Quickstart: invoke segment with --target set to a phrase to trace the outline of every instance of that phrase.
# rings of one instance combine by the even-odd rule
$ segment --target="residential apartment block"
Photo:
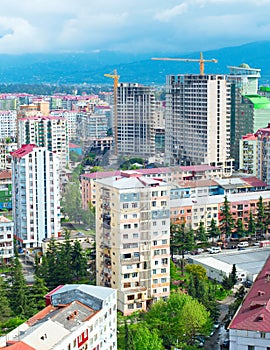
[[[50,349],[57,350],[117,350],[116,321],[116,291],[110,288],[99,287],[88,285],[67,285],[60,286],[51,292],[46,296],[48,306],[12,331],[0,338],[0,349],[46,350]]]
[[[244,172],[248,174],[253,174],[254,176],[258,176],[258,138],[253,134],[248,134],[243,136],[239,143],[239,169]]]
[[[15,110],[0,110],[0,140],[4,140],[7,138],[15,138],[17,135],[17,111]]]
[[[145,311],[152,301],[168,297],[170,292],[170,203],[169,186],[161,180],[148,178],[135,171],[126,171],[117,176],[96,180],[96,266],[97,272],[96,277],[97,285],[106,286],[117,289],[117,300],[118,310],[127,315],[137,311]]]
[[[12,176],[11,171],[7,170],[4,170],[0,171],[0,210],[11,210],[12,208]]]
[[[12,197],[15,237],[22,247],[28,248],[40,246],[43,239],[58,235],[60,231],[60,201],[59,178],[59,160],[57,154],[48,150],[44,147],[38,147],[32,144],[27,144],[12,153]]]
[[[69,160],[68,139],[67,126],[67,122],[65,118],[54,116],[35,116],[31,117],[20,118],[18,121],[18,146],[20,147],[25,144],[34,144],[40,147],[46,147],[49,151],[54,152],[59,156],[60,162],[60,170],[63,171],[65,170],[68,164]]]
[[[165,162],[170,165],[190,165],[207,164],[217,166],[221,166],[225,175],[231,175],[233,167],[233,161],[230,157],[230,112],[231,106],[230,85],[225,75],[185,75],[167,76],[166,87],[166,107],[165,130],[165,154],[166,158]]]
[[[207,165],[196,165],[198,166],[163,167],[159,168],[143,169],[137,169],[136,171],[146,177],[151,178],[157,178],[166,182],[170,184],[176,184],[184,180],[195,180],[213,178],[217,178],[222,176],[222,170],[220,167],[216,167]],[[81,175],[82,204],[84,209],[87,209],[90,203],[95,206],[96,204],[96,189],[95,180],[120,175],[122,171],[112,171],[108,172],[98,172],[87,174]]]
[[[229,326],[229,330],[230,350],[256,350],[254,349],[265,350],[269,349],[270,339],[270,263],[270,259],[268,258],[257,277],[253,285],[247,295],[244,299],[242,304],[234,316]]]
[[[10,262],[10,260],[14,255],[14,249],[13,245],[14,237],[14,225],[13,221],[12,221],[7,218],[3,216],[0,216],[0,262],[5,264]]]
[[[239,149],[238,145],[240,140],[243,135],[254,132],[254,116],[256,120],[256,118],[252,112],[251,114],[249,108],[246,108],[245,100],[244,95],[253,96],[258,94],[258,81],[260,77],[260,69],[251,68],[245,63],[237,67],[235,66],[229,66],[230,72],[227,76],[227,78],[231,85],[231,115],[230,119],[231,123],[230,132],[231,155],[235,160],[235,165],[238,170],[239,164]]]

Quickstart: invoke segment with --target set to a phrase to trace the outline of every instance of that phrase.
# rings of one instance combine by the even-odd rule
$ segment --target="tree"
[[[22,266],[17,256],[14,259],[11,275],[10,285],[11,284],[8,295],[10,305],[12,312],[15,316],[20,315],[24,317],[32,316],[31,311],[28,304],[28,291],[22,270]]]
[[[211,239],[212,237],[212,241],[216,238],[220,236],[220,231],[217,225],[215,219],[214,221],[214,217],[213,219],[212,217],[210,225],[208,229],[208,234]]]
[[[256,231],[256,227],[254,217],[253,219],[253,215],[251,209],[249,214],[248,229],[248,235],[255,235]]]
[[[162,339],[160,339],[156,331],[154,330],[150,331],[147,326],[143,323],[138,323],[140,324],[133,325],[131,328],[133,332],[133,339],[134,349],[147,350],[163,350],[164,348],[162,344]],[[132,349],[128,348],[128,350]]]
[[[195,299],[188,295],[180,292],[171,293],[171,294],[167,300],[160,300],[154,304],[153,304],[148,313],[144,315],[145,320],[151,332],[156,329],[158,335],[163,341],[163,346],[169,346],[176,345],[178,341],[181,342],[191,343],[196,334],[205,334],[205,328],[211,321],[209,313],[204,306]]]
[[[196,236],[197,240],[198,240],[203,244],[205,245],[207,242],[207,237],[205,227],[204,228],[204,223],[201,221],[200,220],[198,231],[197,229]]]
[[[45,285],[44,280],[39,277],[35,276],[34,277],[34,283],[30,290],[29,302],[31,306],[31,308],[34,312],[32,313],[36,313],[41,310],[46,306],[44,296],[48,293],[48,289]]]
[[[224,289],[229,290],[237,283],[237,273],[235,264],[233,264],[232,270],[229,276],[225,276],[223,279],[222,283],[221,283],[224,288]]]
[[[207,279],[206,270],[203,266],[195,264],[188,264],[186,267],[186,271],[190,274],[194,276],[196,275],[200,279],[205,280]]]
[[[220,221],[220,228],[221,236],[222,234],[225,238],[231,236],[233,225],[233,220],[232,215],[230,209],[230,204],[226,196],[225,195],[223,205],[220,209],[221,218]]]
[[[258,201],[257,204],[256,223],[256,232],[261,236],[266,233],[266,220],[265,207],[262,197],[260,196]]]
[[[81,221],[82,215],[82,201],[80,189],[80,185],[78,180],[74,180],[76,181],[70,182],[66,185],[65,191],[63,195],[62,206],[64,211],[72,221],[79,222]]]
[[[238,237],[240,238],[244,237],[246,233],[243,222],[241,218],[238,218],[236,225],[236,229],[235,233],[236,232]]]
[[[76,240],[72,248],[71,259],[71,265],[74,275],[78,281],[79,277],[80,275],[81,277],[86,275],[87,267],[87,261],[83,252],[80,242],[77,240]]]
[[[11,308],[10,308],[8,299],[7,294],[7,287],[4,282],[2,278],[0,276],[0,324],[6,322],[9,318],[11,315]]]

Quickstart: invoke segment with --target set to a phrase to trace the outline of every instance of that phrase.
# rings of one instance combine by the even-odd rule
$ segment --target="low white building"
[[[12,221],[7,218],[3,216],[0,216],[0,262],[8,263],[11,257],[12,258],[14,254],[14,251],[13,246],[14,234],[13,229],[14,225],[13,221]]]
[[[256,279],[248,294],[245,298],[242,304],[234,316],[229,326],[229,330],[230,350],[268,350],[270,347],[270,260],[269,257]]]
[[[229,277],[229,275],[232,271],[233,263],[231,264],[218,260],[213,257],[207,257],[209,256],[205,257],[193,257],[188,260],[193,263],[191,264],[196,264],[201,266],[205,268],[206,270],[207,277],[217,281],[218,282],[222,282],[224,278],[225,277]],[[239,281],[245,281],[246,279],[246,272],[242,270],[237,268],[236,273],[237,273],[237,277]]]
[[[53,291],[47,295],[49,305],[44,309],[24,323],[9,333],[0,338],[0,348],[9,350],[9,345],[17,345],[16,349],[49,350],[47,349],[62,350],[95,350],[117,350],[116,321],[116,291],[110,288],[87,285],[65,285]]]

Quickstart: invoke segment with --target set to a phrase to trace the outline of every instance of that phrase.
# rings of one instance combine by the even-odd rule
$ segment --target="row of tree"
[[[229,202],[226,196],[225,197],[223,205],[221,208],[220,213],[219,227],[213,217],[207,230],[201,221],[197,230],[195,231],[186,225],[185,222],[179,222],[171,224],[170,231],[171,237],[171,256],[176,253],[180,253],[184,256],[184,252],[194,250],[198,242],[203,246],[207,245],[209,239],[212,240],[222,237],[226,238],[234,236],[238,238],[253,236],[260,237],[268,232],[268,229],[270,225],[270,203],[267,207],[263,202],[262,197],[259,198],[256,209],[256,214],[254,217],[250,209],[249,218],[247,224],[247,230],[245,227],[242,218],[239,217],[236,222],[233,218]]]
[[[65,240],[63,244],[56,244],[56,239],[51,239],[47,252],[43,255],[41,264],[39,264],[39,259],[36,255],[34,282],[32,286],[27,286],[17,251],[15,249],[15,257],[12,262],[12,266],[8,274],[8,278],[4,280],[0,276],[0,332],[6,332],[11,330],[28,318],[32,316],[45,307],[45,301],[44,297],[48,291],[62,284],[81,282],[84,277],[84,282],[89,282],[88,262],[89,256],[93,254],[93,251],[84,252],[79,241],[75,241],[72,245],[70,239],[70,234],[67,230],[65,233]]]
[[[73,244],[71,244],[69,231],[66,231],[64,243],[58,245],[54,237],[50,240],[47,251],[42,257],[41,265],[36,262],[35,267],[35,274],[44,280],[46,285],[49,289],[53,289],[59,285],[77,282],[87,276],[88,262],[89,256],[86,254],[92,254],[92,251],[84,252],[80,243],[77,239]]]

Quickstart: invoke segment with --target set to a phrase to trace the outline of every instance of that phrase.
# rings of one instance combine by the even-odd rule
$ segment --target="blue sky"
[[[202,51],[229,46],[233,46],[260,40],[269,40],[270,26],[270,0],[188,0],[184,1],[170,0],[38,0],[1,0],[0,27],[0,53],[9,53],[14,54],[40,52],[84,52],[106,50],[126,51],[138,53],[157,52],[164,53],[177,52]]]

